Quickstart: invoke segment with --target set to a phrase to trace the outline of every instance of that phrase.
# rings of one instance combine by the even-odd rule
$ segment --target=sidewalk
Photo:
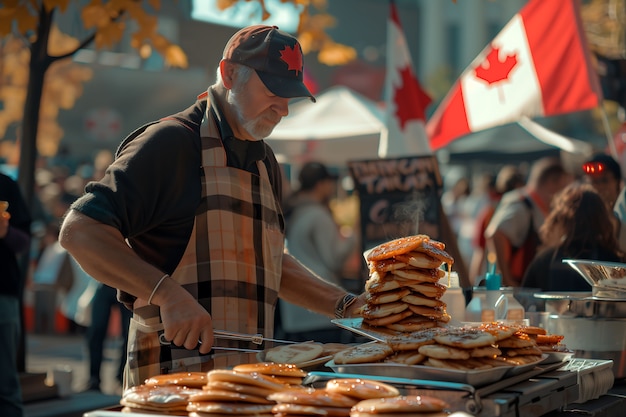
[[[117,340],[109,338],[105,341],[104,359],[101,371],[101,392],[91,391],[85,392],[89,376],[87,347],[84,335],[47,335],[28,333],[26,337],[26,378],[28,386],[24,386],[25,417],[81,417],[85,411],[106,408],[118,405],[122,389],[117,382],[115,376],[120,353]],[[63,378],[70,384],[66,387],[63,380],[55,382],[54,387],[49,379],[42,383],[42,379],[51,375],[55,369],[58,377]]]

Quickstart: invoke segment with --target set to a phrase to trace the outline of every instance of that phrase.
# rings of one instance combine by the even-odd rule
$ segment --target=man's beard
[[[228,95],[227,100],[234,112],[237,123],[256,140],[261,140],[269,136],[276,125],[271,125],[262,123],[262,116],[253,119],[247,120],[244,116],[241,109],[242,107],[240,97],[241,86],[233,86]]]

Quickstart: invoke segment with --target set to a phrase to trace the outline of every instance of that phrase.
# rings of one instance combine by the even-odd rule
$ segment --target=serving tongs
[[[261,345],[265,341],[287,344],[295,344],[300,342],[269,338],[265,338],[262,334],[247,334],[221,330],[214,330],[213,334],[215,339],[239,340],[248,341],[256,345]],[[251,352],[257,352],[260,350],[237,348],[229,348],[217,346],[213,346],[213,349],[220,350],[233,350]],[[171,341],[167,340],[161,329],[159,336],[159,342],[163,345],[171,345]],[[201,345],[202,341],[198,339],[198,344]]]
[[[233,332],[222,330],[214,330],[213,334],[215,338],[220,339],[240,340],[249,341],[257,345],[261,345],[265,341],[286,344],[296,344],[302,342],[298,342],[285,340],[269,338],[265,338],[262,334],[246,334]]]

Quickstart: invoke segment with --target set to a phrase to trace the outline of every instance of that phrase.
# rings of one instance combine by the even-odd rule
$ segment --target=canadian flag
[[[385,83],[386,123],[387,131],[381,135],[378,154],[382,158],[388,158],[401,157],[409,155],[427,155],[432,153],[425,131],[425,110],[432,100],[422,89],[414,73],[411,57],[399,19],[395,3],[391,1],[390,17],[387,33],[387,67]]]
[[[517,121],[524,117],[550,116],[594,108],[600,104],[602,97],[599,81],[591,65],[578,10],[577,0],[530,0],[511,20],[484,50],[480,53],[463,73],[427,123],[426,131],[430,139],[431,147],[435,150],[445,146],[462,135],[496,126]]]

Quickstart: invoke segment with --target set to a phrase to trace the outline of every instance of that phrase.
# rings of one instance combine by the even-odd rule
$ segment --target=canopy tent
[[[518,122],[499,126],[470,134],[458,139],[439,151],[446,154],[450,161],[460,163],[475,161],[501,163],[514,163],[533,160],[542,156],[555,155],[564,152],[578,158],[587,158],[593,153],[595,143],[584,141],[561,135],[525,117]]]
[[[344,86],[334,86],[318,95],[316,104],[306,98],[291,105],[289,115],[283,119],[266,141],[273,149],[280,161],[298,166],[309,160],[317,160],[332,166],[345,166],[347,161],[354,160],[377,159],[380,138],[386,131],[384,119],[384,110],[373,101]],[[453,142],[439,152],[447,155],[446,159],[453,163],[468,163],[472,161],[499,163],[513,163],[533,160],[544,155],[557,155],[562,151],[582,157],[590,155],[593,142],[581,141],[560,135],[528,119],[519,122],[495,127],[467,135]]]
[[[290,106],[290,114],[283,119],[266,141],[272,148],[280,161],[292,164],[300,164],[306,161],[315,160],[334,166],[344,166],[348,160],[374,159],[378,157],[378,147],[381,133],[385,131],[384,116],[383,112],[374,102],[344,86],[335,86],[318,95],[316,104],[307,99],[299,101]]]

